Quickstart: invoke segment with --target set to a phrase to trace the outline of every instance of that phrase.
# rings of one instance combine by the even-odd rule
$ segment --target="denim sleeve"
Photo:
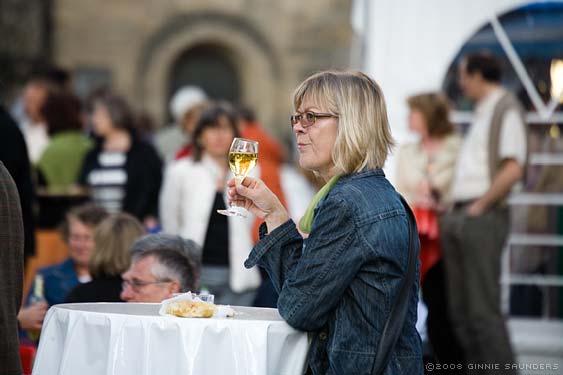
[[[281,316],[292,326],[298,329],[309,331],[317,330],[325,325],[330,315],[341,299],[343,294],[359,270],[364,261],[364,256],[358,241],[351,209],[344,202],[334,199],[323,201],[318,210],[305,246],[293,223],[289,221],[275,230],[255,247],[249,259],[257,259],[257,263],[266,269],[279,293],[278,308]]]
[[[257,264],[266,269],[277,293],[281,291],[285,279],[288,273],[294,266],[301,256],[303,243],[303,239],[297,230],[295,223],[291,220],[289,220],[264,237],[254,247],[245,263],[245,267],[250,268]]]

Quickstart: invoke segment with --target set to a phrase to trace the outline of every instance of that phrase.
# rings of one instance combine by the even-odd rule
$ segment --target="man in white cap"
[[[190,154],[189,145],[191,141],[191,134],[197,122],[202,105],[206,102],[207,97],[203,90],[195,86],[184,86],[177,91],[173,96],[171,100],[169,109],[174,119],[174,125],[165,128],[159,131],[156,137],[155,144],[161,155],[167,162]]]

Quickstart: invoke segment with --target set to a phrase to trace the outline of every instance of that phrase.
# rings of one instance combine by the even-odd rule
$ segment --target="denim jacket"
[[[310,332],[312,340],[309,352],[309,365],[314,375],[327,374],[352,375],[371,374],[380,335],[407,269],[409,232],[407,216],[399,196],[379,168],[341,177],[326,197],[319,202],[309,236],[304,241],[291,219],[266,236],[254,247],[245,264],[248,268],[256,264],[266,269],[279,295],[278,306],[280,315],[294,328]],[[421,341],[416,329],[419,278],[417,265],[416,281],[412,286],[405,324],[390,359],[385,375],[405,374],[414,375],[423,374]]]

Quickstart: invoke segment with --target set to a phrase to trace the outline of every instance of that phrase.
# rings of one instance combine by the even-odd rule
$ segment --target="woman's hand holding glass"
[[[228,181],[229,197],[229,201],[238,206],[243,207],[250,212],[259,217],[264,219],[268,228],[269,233],[279,226],[289,220],[289,215],[277,196],[268,188],[262,180],[250,177],[246,177],[240,184],[235,182],[234,178]]]
[[[256,166],[258,155],[258,142],[241,138],[234,138],[229,151],[229,165],[235,177],[234,179],[238,185],[241,183],[249,172]],[[228,216],[236,216],[245,217],[246,215],[235,209],[235,205],[232,201],[228,210],[217,210],[218,213]]]

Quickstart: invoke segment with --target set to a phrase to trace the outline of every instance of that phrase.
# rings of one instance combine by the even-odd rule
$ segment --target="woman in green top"
[[[93,146],[91,141],[83,133],[80,112],[80,103],[78,99],[70,94],[56,93],[49,95],[41,110],[46,122],[50,140],[36,165],[38,189],[39,215],[38,226],[45,229],[57,227],[64,219],[65,212],[72,206],[82,203],[88,199],[87,195],[75,185],[85,156]]]
[[[80,115],[80,102],[76,97],[63,93],[51,94],[42,108],[42,112],[47,124],[50,141],[39,160],[37,166],[39,177],[39,184],[45,186],[47,193],[68,194],[76,181],[85,155],[92,147],[92,143],[83,133]]]

